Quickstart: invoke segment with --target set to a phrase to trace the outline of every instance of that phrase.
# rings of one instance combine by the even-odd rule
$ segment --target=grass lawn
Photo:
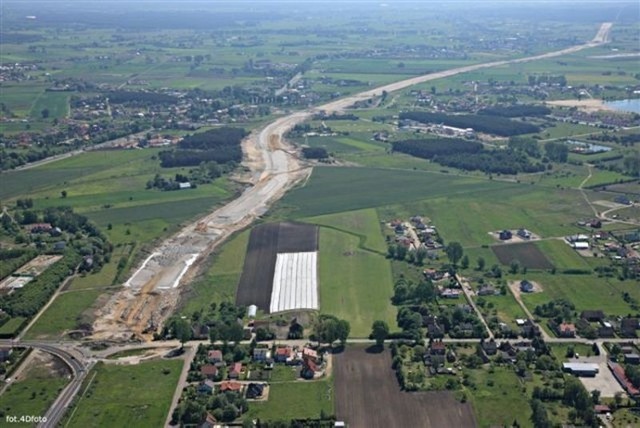
[[[487,312],[491,315],[497,315],[499,319],[509,325],[514,330],[518,331],[518,328],[515,322],[516,319],[527,319],[526,315],[522,309],[511,294],[510,292],[505,295],[495,296],[481,296],[476,299],[484,299],[485,303],[484,309],[482,309],[483,313]]]
[[[12,317],[0,327],[0,334],[6,335],[7,334],[16,334],[22,325],[26,318],[20,317]]]
[[[389,325],[395,325],[396,309],[390,301],[393,292],[391,266],[389,262],[381,255],[360,249],[357,237],[321,226],[320,233],[319,280],[320,284],[320,306],[323,313],[332,314],[349,321],[351,326],[351,337],[368,337],[374,320],[386,320]]]
[[[566,269],[580,269],[589,270],[590,267],[586,260],[581,256],[564,241],[555,239],[551,240],[538,241],[535,244],[545,255],[550,262],[557,268],[561,270]]]
[[[89,375],[81,390],[80,398],[71,413],[65,426],[74,427],[101,426],[134,426],[140,428],[147,427],[154,428],[164,424],[183,364],[182,360],[163,361],[144,362],[133,366],[109,365],[98,363]]]
[[[205,274],[189,285],[189,289],[181,305],[180,313],[190,314],[201,309],[207,309],[214,302],[219,303],[225,301],[234,302],[238,284],[243,267],[250,231],[250,229],[234,235],[215,252],[209,262],[210,266]]]
[[[268,401],[263,403],[251,402],[247,413],[243,415],[243,419],[282,420],[316,418],[320,416],[321,411],[328,415],[334,413],[333,392],[333,384],[332,379],[317,381],[300,381],[271,384]]]
[[[387,245],[380,229],[380,220],[374,208],[366,209],[327,215],[308,218],[304,221],[336,229],[346,233],[358,235],[362,247],[386,254]]]
[[[575,353],[578,353],[581,357],[594,355],[593,354],[592,346],[580,343],[574,343],[570,344],[566,343],[555,343],[550,345],[551,349],[553,355],[559,363],[571,360],[566,356],[569,346],[573,348]]]
[[[621,282],[616,279],[599,278],[591,275],[566,275],[535,272],[527,275],[528,280],[533,280],[541,284],[543,291],[539,293],[523,294],[523,300],[532,313],[536,305],[542,304],[551,300],[564,298],[572,302],[575,306],[578,313],[584,310],[601,310],[610,315],[625,315],[634,311],[622,298],[622,291],[628,291],[637,294],[637,285],[631,288],[630,281]]]
[[[68,380],[58,375],[51,372],[45,367],[31,367],[26,374],[24,379],[14,383],[0,396],[0,412],[4,413],[1,420],[5,421],[4,415],[19,416],[43,416],[47,410],[67,383]],[[35,425],[32,423],[12,423],[8,425],[19,427],[29,427]]]
[[[522,428],[532,426],[530,419],[531,411],[528,397],[523,393],[520,381],[511,367],[495,367],[494,372],[490,373],[487,369],[470,370],[470,377],[476,385],[476,389],[467,389],[480,427],[486,428],[494,426],[510,426],[516,419]]]
[[[58,338],[63,337],[66,331],[77,329],[79,322],[82,322],[83,314],[86,310],[92,306],[102,291],[87,289],[89,290],[73,291],[67,292],[60,294],[25,335],[25,339]]]

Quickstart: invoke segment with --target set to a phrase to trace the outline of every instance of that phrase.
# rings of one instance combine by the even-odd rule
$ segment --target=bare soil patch
[[[513,260],[517,260],[520,264],[528,269],[549,269],[553,268],[553,265],[541,251],[533,243],[498,245],[490,247],[496,256],[503,265],[509,265]]]
[[[584,110],[588,112],[593,112],[601,110],[605,110],[612,111],[613,109],[605,104],[599,99],[585,99],[579,100],[573,99],[575,100],[565,100],[549,101],[546,103],[553,106],[568,107],[576,107],[579,109]]]
[[[401,391],[391,367],[391,358],[388,350],[381,353],[368,353],[363,347],[349,347],[343,352],[334,356],[336,414],[338,419],[346,422],[350,428],[397,428],[415,427],[434,428],[449,427],[464,428],[477,426],[471,405],[467,403],[459,403],[449,391],[407,393]]]
[[[249,240],[247,253],[236,297],[236,305],[255,305],[266,313],[269,313],[277,253],[304,252],[317,251],[318,245],[318,226],[295,223],[270,223],[258,226],[252,229]]]

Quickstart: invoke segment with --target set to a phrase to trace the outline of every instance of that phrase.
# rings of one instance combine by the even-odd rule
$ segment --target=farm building
[[[590,248],[590,244],[587,242],[574,242],[572,245],[574,249],[579,250],[587,250]]]
[[[616,379],[627,393],[632,396],[637,396],[640,392],[637,388],[633,386],[632,382],[630,381],[626,375],[623,367],[616,363],[609,361],[607,364]]]
[[[442,290],[441,294],[440,294],[442,298],[457,299],[460,297],[461,292],[460,290],[447,288],[447,289]]]
[[[592,363],[582,363],[565,362],[563,365],[563,371],[570,373],[576,376],[593,377],[599,372],[599,368],[598,364]]]
[[[192,187],[191,183],[187,182],[180,182],[182,183],[178,183],[179,187],[180,190],[185,189],[190,189]]]

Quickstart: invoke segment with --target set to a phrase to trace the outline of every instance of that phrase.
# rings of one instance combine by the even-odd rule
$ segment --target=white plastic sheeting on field
[[[317,264],[317,252],[301,252],[299,253],[281,253],[277,254],[270,306],[270,313],[295,309],[318,309]]]

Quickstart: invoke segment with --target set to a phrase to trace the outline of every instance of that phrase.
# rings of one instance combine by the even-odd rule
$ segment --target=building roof
[[[237,362],[233,364],[232,367],[230,371],[233,372],[240,373],[242,369],[242,364],[241,362]]]
[[[290,347],[280,347],[276,349],[276,355],[281,356],[288,356],[291,354],[292,350]]]
[[[568,370],[572,372],[592,372],[596,373],[600,370],[598,364],[592,363],[567,362],[566,362],[562,364],[564,370]]]
[[[576,328],[574,324],[570,323],[563,323],[559,325],[559,330],[562,332],[575,332],[576,330]]]
[[[242,388],[242,384],[238,382],[234,381],[222,381],[220,385],[220,390],[221,392],[228,391],[240,391]]]
[[[209,364],[205,364],[200,368],[200,372],[204,375],[207,376],[211,375],[215,376],[218,372],[218,368],[216,366]]]
[[[222,351],[220,350],[210,350],[208,353],[208,358],[211,359],[215,359],[222,360],[223,356]]]
[[[436,342],[432,342],[431,347],[431,349],[436,350],[444,350],[446,347],[445,343],[440,341]]]

